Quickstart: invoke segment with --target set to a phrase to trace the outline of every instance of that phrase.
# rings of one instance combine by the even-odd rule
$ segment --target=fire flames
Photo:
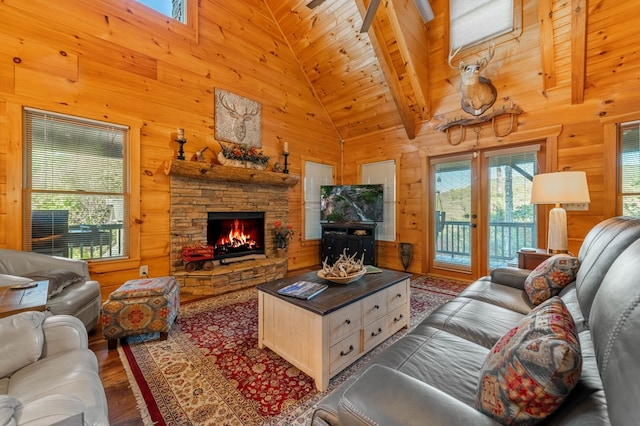
[[[235,219],[233,225],[230,230],[227,237],[221,237],[218,242],[217,247],[223,246],[227,248],[236,248],[243,247],[247,249],[255,249],[257,244],[250,234],[245,234],[244,224],[237,219]]]

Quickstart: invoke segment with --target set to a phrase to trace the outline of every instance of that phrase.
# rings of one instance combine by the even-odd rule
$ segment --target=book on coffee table
[[[289,285],[279,290],[278,289],[278,294],[294,297],[307,300],[319,294],[328,288],[328,285],[324,284],[310,282],[304,281],[299,281]]]

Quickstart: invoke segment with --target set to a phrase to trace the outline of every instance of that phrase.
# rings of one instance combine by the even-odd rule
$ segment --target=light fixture
[[[568,245],[566,211],[561,207],[561,203],[590,203],[589,191],[585,172],[577,171],[565,171],[552,173],[538,174],[533,177],[531,200],[531,204],[556,204],[549,213],[548,236],[548,249],[549,253],[568,253]]]

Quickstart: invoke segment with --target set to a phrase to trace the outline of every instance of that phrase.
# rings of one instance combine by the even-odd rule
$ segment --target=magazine
[[[308,300],[322,292],[328,288],[329,286],[325,284],[316,283],[304,281],[298,281],[279,290],[278,291],[279,294],[298,298]]]
[[[365,269],[367,274],[383,273],[382,269],[376,267],[372,265],[365,265]]]

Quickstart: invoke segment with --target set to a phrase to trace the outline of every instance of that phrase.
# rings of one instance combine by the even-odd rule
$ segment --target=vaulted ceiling
[[[429,119],[427,88],[428,72],[427,66],[428,44],[427,28],[412,0],[383,0],[380,4],[368,32],[360,33],[369,0],[315,0],[319,4],[313,8],[307,7],[311,0],[265,0],[308,80],[311,88],[332,121],[339,136],[343,140],[369,134],[379,130],[399,127],[404,128],[408,137],[413,140],[421,122]]]

